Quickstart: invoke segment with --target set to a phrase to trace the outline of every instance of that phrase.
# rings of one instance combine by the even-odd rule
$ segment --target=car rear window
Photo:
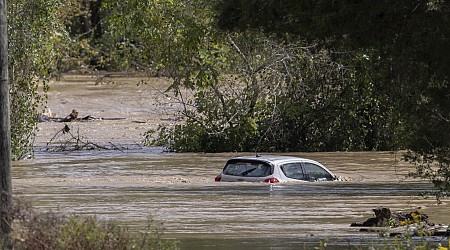
[[[223,173],[226,175],[238,176],[249,177],[264,177],[272,174],[273,170],[270,164],[264,162],[244,160],[229,160],[224,168]]]

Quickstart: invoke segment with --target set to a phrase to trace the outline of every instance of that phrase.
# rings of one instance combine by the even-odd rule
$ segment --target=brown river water
[[[430,222],[450,224],[449,200],[444,200],[439,206],[433,197],[425,198],[418,194],[432,189],[428,183],[406,178],[407,173],[413,170],[413,166],[401,161],[402,152],[358,152],[294,153],[284,154],[310,158],[321,162],[337,175],[348,177],[349,181],[339,182],[273,184],[240,182],[236,183],[214,182],[214,177],[220,172],[227,158],[246,153],[222,153],[218,154],[188,153],[178,154],[166,153],[160,148],[142,147],[143,134],[150,128],[156,128],[159,124],[176,122],[177,103],[170,98],[161,96],[161,90],[168,86],[164,79],[154,79],[147,85],[137,85],[139,78],[118,76],[99,82],[97,77],[86,75],[65,75],[61,81],[52,82],[47,105],[58,117],[63,117],[76,107],[80,116],[90,115],[105,118],[126,118],[119,120],[103,120],[67,123],[73,134],[81,140],[107,146],[110,150],[57,151],[67,138],[67,134],[55,137],[52,144],[47,144],[65,125],[57,122],[40,123],[36,139],[36,152],[34,158],[13,163],[13,193],[31,202],[35,208],[46,211],[93,215],[100,219],[117,221],[135,231],[145,227],[150,217],[164,223],[165,237],[179,240],[181,249],[307,249],[325,241],[334,246],[344,248],[384,241],[375,233],[360,232],[358,228],[348,226],[353,222],[361,222],[373,216],[372,209],[381,206],[389,207],[392,211],[412,211],[420,207],[429,215]]]

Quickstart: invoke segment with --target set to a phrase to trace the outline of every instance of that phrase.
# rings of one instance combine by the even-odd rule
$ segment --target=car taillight
[[[215,181],[217,182],[221,181],[222,176],[220,175],[219,175],[215,177]]]
[[[264,180],[264,182],[269,183],[279,183],[279,180],[276,178],[268,178]]]

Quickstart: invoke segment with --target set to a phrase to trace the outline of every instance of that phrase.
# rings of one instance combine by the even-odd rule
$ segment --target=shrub
[[[92,216],[65,215],[53,212],[37,212],[28,204],[19,201],[14,204],[11,212],[14,219],[12,238],[15,249],[31,249],[35,250],[58,249],[69,249],[73,250],[82,249],[100,250],[105,249],[177,249],[177,242],[173,240],[167,240],[162,238],[163,233],[162,226],[150,218],[146,228],[140,233],[135,233],[130,231],[125,227],[119,225],[111,221],[101,221]]]

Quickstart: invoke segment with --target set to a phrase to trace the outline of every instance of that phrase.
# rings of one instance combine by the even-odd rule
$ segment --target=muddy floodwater
[[[149,129],[155,129],[160,124],[177,122],[177,103],[169,97],[161,98],[161,92],[168,83],[163,79],[154,79],[147,85],[137,85],[139,79],[120,76],[104,79],[92,76],[74,76],[66,75],[61,81],[52,83],[47,106],[59,117],[63,117],[75,107],[81,116],[90,115],[101,118],[125,118],[118,120],[101,120],[67,123],[73,135],[83,141],[107,146],[108,150],[100,149],[76,151],[60,151],[58,147],[68,140],[66,134],[54,137],[64,127],[64,123],[40,123],[36,141],[36,152],[34,158],[13,163],[13,193],[31,202],[39,210],[91,215],[95,215],[100,219],[117,221],[133,230],[144,229],[150,217],[164,223],[165,237],[179,240],[181,249],[305,249],[325,241],[335,245],[345,247],[383,240],[374,233],[365,233],[349,226],[353,222],[361,222],[372,216],[372,209],[383,205],[397,211],[411,211],[421,207],[432,222],[450,224],[449,199],[438,205],[432,197],[427,199],[417,195],[432,189],[428,183],[406,178],[407,173],[414,168],[401,161],[402,152],[369,152],[289,153],[284,155],[290,155],[311,158],[320,162],[336,174],[347,177],[349,181],[337,182],[273,184],[240,182],[236,183],[214,182],[214,177],[220,172],[227,158],[246,153],[222,153],[218,154],[188,153],[178,154],[166,153],[160,148],[142,147],[143,134]]]

